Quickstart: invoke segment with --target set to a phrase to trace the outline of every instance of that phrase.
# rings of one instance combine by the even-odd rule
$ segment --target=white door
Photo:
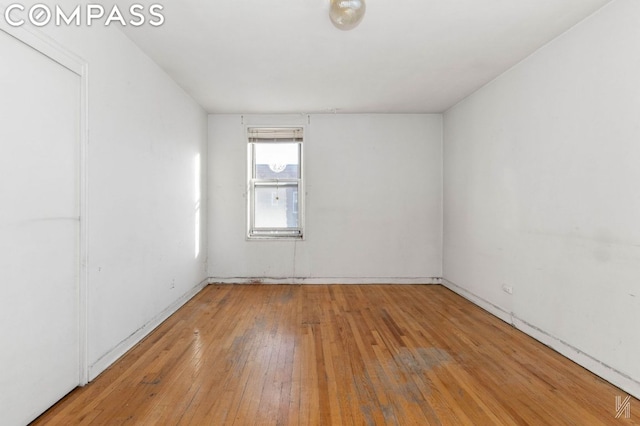
[[[27,424],[79,384],[79,307],[78,288],[79,266],[79,151],[80,77],[46,56],[0,30],[0,424],[8,426]]]

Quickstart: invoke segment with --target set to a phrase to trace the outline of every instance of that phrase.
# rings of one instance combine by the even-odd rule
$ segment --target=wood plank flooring
[[[93,382],[74,391],[33,423],[37,425],[356,425],[560,425],[639,424],[640,401],[631,399],[631,419],[616,418],[615,396],[627,394],[580,367],[441,286],[337,285],[227,285],[209,286]]]

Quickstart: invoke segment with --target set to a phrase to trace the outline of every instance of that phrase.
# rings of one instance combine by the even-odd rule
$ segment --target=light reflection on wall
[[[195,245],[195,258],[198,258],[200,251],[200,234],[201,228],[200,224],[201,196],[201,157],[199,153],[195,155],[194,166],[194,177],[195,199],[195,221],[194,219],[195,227],[195,233],[194,237]]]

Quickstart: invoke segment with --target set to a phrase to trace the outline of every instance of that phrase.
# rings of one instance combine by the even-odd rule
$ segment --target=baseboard
[[[197,294],[207,285],[209,280],[205,279],[184,294],[164,310],[109,351],[101,357],[94,363],[89,366],[89,381],[93,380],[127,352],[168,318],[187,302]]]
[[[442,285],[478,306],[507,323],[513,325],[513,317],[512,313],[506,311],[500,307],[472,293],[448,280],[443,278],[442,281]]]
[[[321,278],[315,277],[298,277],[294,278],[288,277],[283,278],[275,277],[209,277],[209,284],[349,284],[353,285],[374,284],[441,284],[441,278],[437,277],[385,277],[347,278],[325,277]]]
[[[576,348],[570,344],[519,318],[515,315],[470,292],[465,289],[446,279],[442,279],[442,285],[482,308],[493,315],[506,322],[576,363],[636,398],[640,399],[640,382],[598,360],[594,357]]]

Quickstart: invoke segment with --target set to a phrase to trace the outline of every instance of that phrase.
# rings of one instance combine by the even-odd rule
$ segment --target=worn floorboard
[[[439,286],[343,285],[210,285],[87,387],[77,389],[36,420],[34,425],[344,425],[494,425],[531,424],[620,425],[639,424],[640,401],[631,399],[631,419],[616,418],[615,397],[625,393],[443,287]]]

